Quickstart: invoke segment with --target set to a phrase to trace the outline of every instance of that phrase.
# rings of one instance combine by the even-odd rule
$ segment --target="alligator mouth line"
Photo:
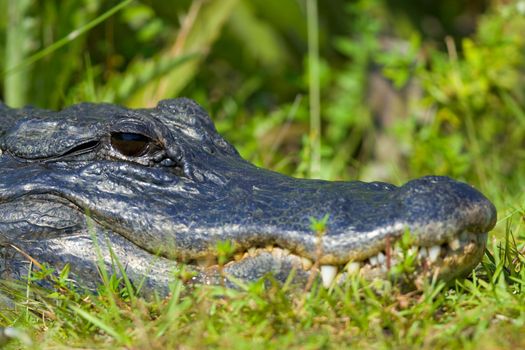
[[[421,286],[425,278],[432,277],[439,275],[441,279],[449,280],[464,274],[476,265],[480,260],[484,251],[487,233],[473,233],[464,231],[452,240],[430,246],[409,245],[403,248],[399,238],[398,238],[376,253],[360,260],[353,260],[337,265],[326,265],[296,254],[285,248],[273,245],[262,247],[254,247],[244,251],[236,252],[223,266],[224,270],[234,264],[238,264],[257,257],[263,254],[271,254],[272,258],[277,261],[287,259],[291,261],[295,267],[308,272],[319,272],[324,287],[329,288],[334,282],[341,283],[351,276],[359,275],[367,279],[384,278],[398,266],[408,259],[412,260],[412,274],[410,278],[416,287]],[[186,263],[208,271],[216,271],[219,267],[216,256],[208,255],[208,256],[188,261]]]

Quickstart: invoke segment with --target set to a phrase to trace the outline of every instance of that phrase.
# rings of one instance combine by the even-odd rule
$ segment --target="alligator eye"
[[[113,147],[115,149],[125,156],[130,157],[138,157],[143,155],[148,149],[148,145],[153,141],[148,137],[141,134],[133,133],[117,132],[111,134],[111,144]]]

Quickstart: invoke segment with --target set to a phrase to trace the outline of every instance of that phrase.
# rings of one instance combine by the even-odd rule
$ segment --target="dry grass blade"
[[[151,80],[128,98],[126,104],[135,107],[154,106],[159,100],[175,96],[195,75],[201,61],[205,57],[213,43],[218,38],[222,28],[238,0],[224,0],[204,1],[200,0],[194,2],[184,20],[181,28],[171,47],[160,53],[159,58],[166,60],[175,60],[188,55],[199,54],[198,58],[183,62],[156,79]]]

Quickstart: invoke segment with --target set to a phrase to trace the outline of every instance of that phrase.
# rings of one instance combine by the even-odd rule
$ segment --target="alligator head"
[[[12,109],[0,104],[0,217],[1,273],[4,278],[26,276],[30,262],[51,264],[59,269],[68,263],[74,276],[82,285],[93,286],[100,280],[96,262],[103,261],[110,269],[116,256],[132,281],[143,286],[144,293],[165,292],[174,270],[182,263],[194,273],[193,282],[218,284],[225,273],[241,280],[253,280],[272,272],[278,280],[285,280],[293,269],[298,281],[305,281],[316,266],[320,266],[324,284],[329,285],[335,277],[342,281],[348,273],[360,273],[365,276],[385,277],[399,255],[394,244],[406,231],[410,231],[418,262],[414,280],[434,275],[449,279],[468,273],[482,258],[488,231],[495,225],[496,209],[483,195],[469,185],[444,177],[429,176],[411,181],[400,187],[385,183],[343,182],[297,179],[259,168],[242,159],[234,148],[220,136],[204,110],[188,99],[163,100],[153,109],[129,109],[109,104],[79,104],[58,112],[32,108]],[[231,260],[218,267],[216,245],[222,241],[231,241],[236,250]],[[328,215],[324,235],[311,229],[311,219]]]

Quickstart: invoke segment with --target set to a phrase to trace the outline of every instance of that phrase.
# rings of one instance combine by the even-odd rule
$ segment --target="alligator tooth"
[[[239,261],[243,259],[244,255],[243,253],[238,253],[234,254],[234,259],[235,261]]]
[[[426,258],[428,255],[428,251],[426,247],[420,247],[418,253],[418,257],[421,258]]]
[[[397,244],[394,249],[394,254],[392,255],[402,257],[403,253],[403,251]]]
[[[459,239],[457,239],[457,238],[449,242],[449,246],[453,251],[454,249],[454,251],[459,249],[461,245]]]
[[[429,248],[428,249],[429,258],[431,262],[435,262],[439,256],[440,255],[441,247],[436,245]]]
[[[346,265],[346,269],[349,274],[355,274],[359,273],[361,265],[359,262],[350,262]]]
[[[285,255],[282,249],[278,248],[273,248],[273,250],[271,250],[271,254],[275,256],[276,257],[282,258]]]
[[[258,254],[257,253],[256,248],[252,247],[248,249],[248,253],[250,256],[254,256]]]
[[[302,257],[304,258],[301,258],[301,262],[304,270],[308,270],[313,266],[313,262],[310,259],[306,258]]]
[[[380,251],[377,255],[377,260],[380,265],[385,263],[386,258],[384,254],[381,252]]]
[[[330,287],[334,279],[337,274],[338,270],[336,266],[328,265],[322,265],[320,268],[323,286],[326,288]]]
[[[377,256],[373,256],[369,258],[370,264],[372,266],[374,266],[378,264],[378,260]]]

